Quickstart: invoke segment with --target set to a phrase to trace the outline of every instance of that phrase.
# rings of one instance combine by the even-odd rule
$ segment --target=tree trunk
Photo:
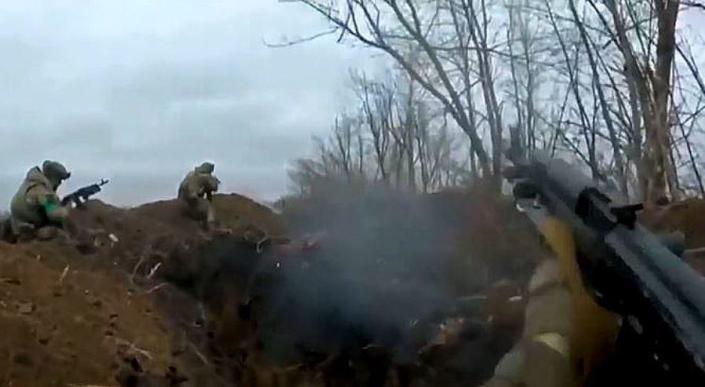
[[[647,186],[646,201],[652,203],[669,197],[669,171],[671,167],[670,150],[670,130],[669,107],[671,91],[670,79],[675,52],[675,27],[678,14],[679,0],[654,0],[656,10],[658,33],[656,52],[656,70],[652,77],[653,107],[653,115],[651,124],[646,124],[646,156],[649,168],[649,182]]]

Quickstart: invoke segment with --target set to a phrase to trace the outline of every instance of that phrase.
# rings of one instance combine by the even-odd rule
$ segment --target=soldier
[[[29,170],[23,182],[12,199],[10,211],[10,225],[14,236],[26,239],[34,236],[44,240],[53,238],[57,233],[59,227],[66,228],[68,216],[68,209],[62,206],[56,192],[60,184],[71,176],[63,165],[55,161],[48,160],[43,163],[41,168],[35,167]]]
[[[187,214],[194,219],[205,222],[206,228],[210,228],[215,221],[215,215],[212,200],[212,193],[217,192],[220,181],[212,174],[215,167],[213,163],[205,162],[186,175],[179,187],[178,194],[178,198],[183,201],[186,206]]]

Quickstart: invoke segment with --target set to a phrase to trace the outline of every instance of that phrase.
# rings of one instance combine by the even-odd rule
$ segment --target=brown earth
[[[72,217],[84,232],[81,245],[62,239],[50,242],[34,242],[26,244],[0,244],[0,385],[29,386],[106,385],[135,385],[132,379],[139,380],[140,385],[168,385],[188,369],[191,385],[216,385],[226,383],[224,378],[217,375],[211,362],[203,353],[207,339],[206,310],[191,296],[164,281],[157,271],[151,280],[144,277],[155,267],[154,261],[165,257],[157,243],[201,243],[209,237],[194,224],[181,216],[177,203],[170,201],[154,203],[132,209],[121,209],[96,201],[90,201],[85,210],[74,210]],[[253,227],[273,233],[281,233],[275,214],[253,201],[238,195],[225,195],[216,197],[216,206],[225,220],[224,225],[232,228],[242,236]]]
[[[0,385],[35,386],[102,384],[115,384],[114,376],[125,360],[147,361],[153,370],[160,372],[175,364],[167,330],[148,296],[131,291],[125,282],[109,273],[80,269],[70,251],[59,246],[50,252],[40,246],[19,246],[1,245],[2,257],[0,264],[2,300],[0,304],[0,347],[2,351],[0,358]]]
[[[372,345],[355,354],[328,353],[282,364],[269,359],[259,348],[257,318],[244,316],[243,309],[253,297],[253,277],[263,277],[266,290],[283,270],[304,270],[316,261],[288,257],[308,257],[311,243],[293,243],[277,247],[268,242],[286,233],[285,220],[248,198],[234,194],[215,197],[221,227],[230,231],[207,234],[183,214],[177,202],[163,201],[128,209],[114,207],[98,201],[90,201],[86,209],[73,211],[72,217],[84,232],[79,242],[64,240],[0,245],[0,386],[169,386],[216,386],[220,385],[285,386],[356,385],[350,380],[370,380],[378,364],[388,364],[388,353]],[[511,345],[521,327],[522,311],[516,304],[501,306],[518,293],[534,262],[542,253],[531,227],[508,203],[492,199],[486,191],[476,190],[428,195],[419,202],[443,220],[437,258],[455,295],[460,298],[480,292],[485,299],[477,311],[472,300],[462,306],[474,312],[458,312],[420,330],[418,360],[425,368],[391,365],[381,386],[404,385],[406,379],[417,380],[416,385],[473,385],[487,377],[498,357]],[[686,233],[689,248],[705,245],[705,201],[691,201],[643,219],[655,229],[677,228]],[[480,264],[493,273],[484,283],[468,281]],[[491,289],[486,286],[504,278],[511,280]],[[488,316],[494,316],[495,326],[485,327]],[[288,316],[292,323],[299,320],[294,314]],[[365,379],[350,373],[365,373]]]

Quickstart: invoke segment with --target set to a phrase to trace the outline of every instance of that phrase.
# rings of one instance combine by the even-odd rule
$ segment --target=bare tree
[[[395,97],[395,92],[394,88],[380,82],[376,82],[369,80],[365,74],[353,73],[351,76],[356,93],[361,102],[361,112],[364,123],[372,137],[371,139],[377,170],[380,180],[386,183],[389,183],[389,176],[388,165],[390,156],[391,144],[391,128],[393,120],[393,105]]]
[[[371,79],[364,73],[351,73],[352,84],[360,106],[351,113],[345,113],[336,118],[329,137],[317,140],[317,154],[315,158],[297,160],[289,174],[296,192],[303,195],[312,191],[310,185],[318,182],[343,181],[359,183],[378,182],[413,191],[430,192],[450,184],[459,184],[462,175],[453,154],[455,141],[448,133],[448,124],[442,108],[438,109],[413,80],[409,80],[403,73],[385,77],[380,80]]]
[[[410,0],[397,1],[393,0],[347,0],[331,3],[313,0],[298,0],[303,4],[327,18],[342,36],[350,36],[371,47],[379,49],[390,55],[408,74],[410,78],[417,82],[435,98],[455,120],[460,128],[468,135],[473,151],[476,155],[483,173],[487,176],[492,175],[491,158],[487,153],[479,135],[469,116],[469,111],[461,98],[463,90],[453,81],[453,77],[430,38],[431,33],[438,24],[440,10],[434,2],[430,17],[424,17],[420,11],[420,3]],[[477,13],[468,13],[468,17],[477,18]],[[429,64],[421,69],[419,63]],[[388,26],[383,22],[393,20]]]
[[[635,197],[653,203],[664,197],[676,197],[682,189],[703,192],[699,166],[698,120],[705,108],[701,102],[705,89],[696,61],[684,36],[676,45],[676,26],[682,9],[680,0],[572,0],[562,3],[549,0],[503,0],[504,6],[483,0],[293,0],[323,15],[341,41],[350,39],[386,53],[402,72],[395,72],[393,81],[357,76],[356,89],[360,104],[352,113],[349,127],[341,120],[316,165],[325,172],[351,174],[413,190],[430,191],[446,185],[471,180],[473,176],[496,176],[500,169],[505,135],[514,146],[530,151],[544,148],[553,155],[576,159],[589,166],[594,179],[614,181],[625,197]],[[451,134],[458,128],[466,137],[468,149]],[[505,131],[504,122],[512,122]]]
[[[585,50],[592,73],[592,83],[599,99],[599,105],[601,113],[609,135],[609,140],[612,148],[613,158],[615,163],[616,175],[622,193],[627,199],[629,196],[628,183],[625,172],[625,168],[620,141],[618,137],[617,130],[610,114],[607,98],[601,82],[596,55],[593,51],[589,36],[584,24],[579,15],[575,4],[575,0],[568,1],[570,11],[579,32],[580,38]]]
[[[639,19],[639,14],[634,5],[627,2],[624,7],[641,46],[643,61],[639,62],[636,51],[628,36],[627,21],[617,0],[604,1],[612,17],[614,32],[610,30],[623,55],[625,72],[630,89],[630,96],[634,122],[643,122],[644,142],[642,151],[638,152],[641,159],[637,166],[642,194],[645,201],[651,203],[668,196],[674,177],[668,178],[672,165],[670,154],[670,136],[671,122],[669,112],[672,69],[675,54],[675,27],[678,15],[679,0],[655,0],[647,11],[655,16],[657,23],[655,31],[656,37],[643,38],[651,34],[651,30],[644,31]],[[634,143],[641,147],[641,127],[635,126],[632,134],[635,138]],[[656,53],[655,64],[651,59],[651,51],[649,42],[655,40]],[[592,8],[599,12],[598,7],[590,0]],[[606,20],[602,18],[603,26],[610,27]],[[637,119],[637,110],[641,115],[641,120]]]

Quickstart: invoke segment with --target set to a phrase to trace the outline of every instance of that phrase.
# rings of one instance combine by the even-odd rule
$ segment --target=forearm
[[[68,216],[68,209],[61,205],[61,204],[56,197],[50,196],[44,196],[39,198],[39,204],[42,208],[47,218],[50,222],[59,224],[64,222],[64,221]]]

